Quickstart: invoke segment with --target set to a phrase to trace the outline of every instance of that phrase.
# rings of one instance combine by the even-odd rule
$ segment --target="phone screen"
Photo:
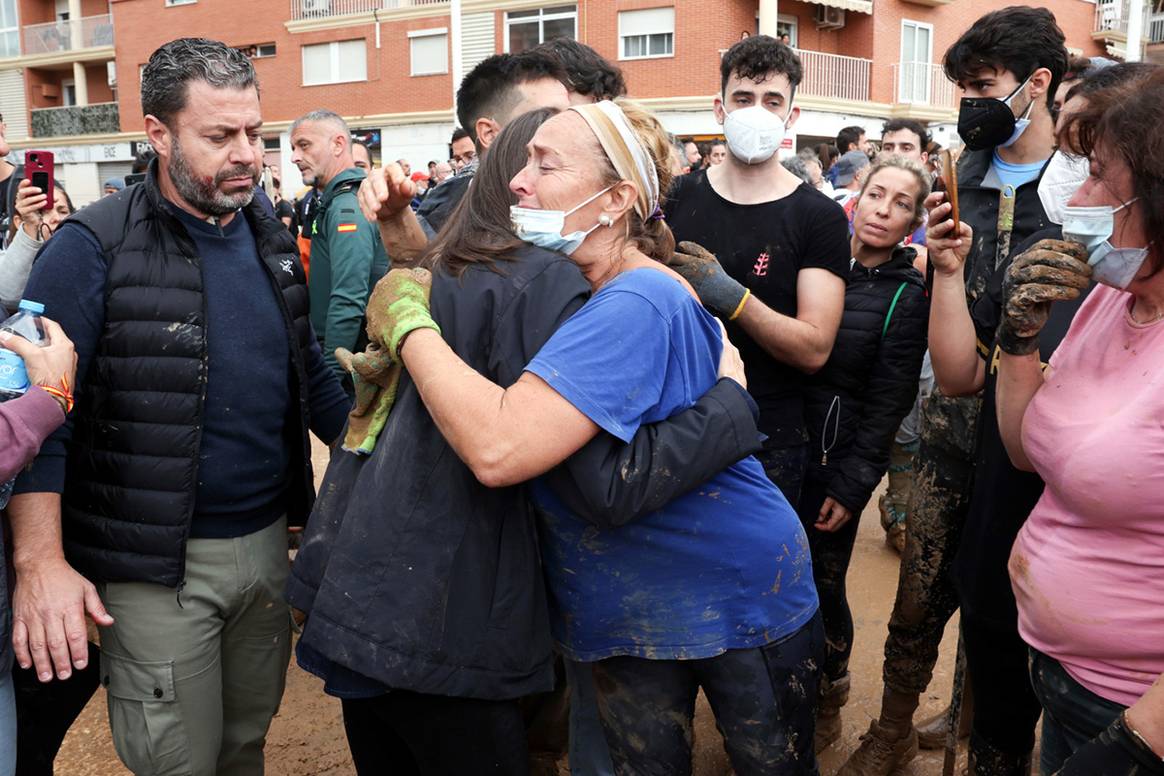
[[[31,175],[31,180],[32,184],[43,192],[48,190],[50,178],[49,173],[41,171],[42,172],[33,172]]]

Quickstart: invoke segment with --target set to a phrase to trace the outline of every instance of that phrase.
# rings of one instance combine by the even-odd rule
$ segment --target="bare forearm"
[[[1146,743],[1160,756],[1164,758],[1164,675],[1161,675],[1144,695],[1127,710],[1126,717],[1128,724],[1145,739]]]
[[[753,338],[769,355],[806,373],[815,373],[827,362],[836,336],[836,326],[829,329],[776,312],[752,295],[748,297],[737,321],[747,334]]]
[[[12,496],[7,511],[11,523],[14,565],[17,571],[29,564],[47,560],[63,559],[61,524],[61,504],[60,495],[55,493],[26,493]]]
[[[1035,471],[1022,446],[1022,424],[1025,413],[1036,392],[1043,385],[1044,379],[1038,352],[1022,356],[1014,356],[1004,352],[1000,358],[996,400],[997,404],[997,417],[1001,436],[1013,465],[1020,470]]]
[[[977,354],[975,329],[968,309],[961,271],[953,274],[935,273],[929,324],[929,347],[936,380],[943,393],[949,396],[971,395],[981,389],[985,376],[984,362]]]
[[[382,242],[386,251],[393,262],[414,260],[422,254],[428,245],[428,238],[411,208],[406,208],[398,214],[385,220],[379,221],[379,225]]]

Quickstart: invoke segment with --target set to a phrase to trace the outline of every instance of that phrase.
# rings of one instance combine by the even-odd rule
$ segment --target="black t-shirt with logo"
[[[1012,465],[1003,443],[996,416],[996,393],[1000,353],[996,333],[1002,318],[1002,281],[1009,264],[1008,260],[991,276],[985,291],[972,306],[971,315],[977,334],[979,354],[986,361],[983,397],[975,455],[975,473],[970,505],[953,571],[963,613],[998,628],[1014,629],[1017,625],[1017,611],[1007,566],[1011,549],[1019,531],[1041,496],[1044,484],[1038,474],[1019,470]],[[1045,366],[1067,332],[1075,314],[1087,295],[1086,291],[1073,301],[1052,303],[1049,319],[1039,336],[1040,358]],[[1016,257],[1040,239],[1062,239],[1059,228],[1055,227],[1035,234],[1012,253]]]
[[[704,170],[677,178],[664,205],[666,219],[677,241],[693,241],[715,254],[727,272],[770,308],[791,318],[797,315],[797,280],[800,269],[822,268],[846,280],[851,258],[847,221],[842,208],[805,182],[785,197],[767,203],[743,205],[730,202],[714,191]],[[739,348],[745,367],[748,389],[760,407],[759,430],[768,436],[768,447],[793,447],[806,441],[803,416],[802,372],[772,357],[736,324],[725,322],[732,342]]]

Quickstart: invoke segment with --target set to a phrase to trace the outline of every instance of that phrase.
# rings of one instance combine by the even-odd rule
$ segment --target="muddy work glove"
[[[1128,728],[1122,713],[1110,726],[1089,742],[1077,749],[1054,776],[1161,776],[1164,772],[1164,761]]]
[[[376,442],[386,423],[395,399],[402,367],[389,356],[386,351],[373,341],[363,353],[354,354],[343,348],[336,349],[336,359],[352,378],[355,388],[355,404],[349,415],[348,427],[342,446],[344,450],[361,455],[369,455],[373,450]]]
[[[690,283],[705,307],[715,315],[725,320],[734,320],[742,310],[750,291],[727,273],[714,255],[698,244],[685,241],[678,244],[676,251],[668,265]]]
[[[392,269],[378,282],[369,299],[367,310],[367,332],[371,341],[379,344],[392,359],[398,359],[400,347],[408,334],[418,329],[427,328],[440,332],[440,328],[430,315],[429,298],[432,281],[431,273],[425,269]]]
[[[1038,335],[1047,322],[1052,302],[1076,299],[1088,287],[1092,270],[1087,263],[1087,252],[1084,246],[1073,242],[1049,239],[1040,241],[1015,259],[1007,270],[1003,284],[1004,302],[1004,315],[998,331],[999,345],[1004,352],[1015,356],[1027,355],[1038,351]]]

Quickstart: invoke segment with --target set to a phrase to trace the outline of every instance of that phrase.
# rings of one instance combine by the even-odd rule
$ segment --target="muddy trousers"
[[[266,528],[243,537],[220,539],[190,539],[187,545],[185,586],[180,590],[149,583],[104,583],[97,586],[100,597],[116,622],[101,629],[101,681],[107,691],[109,720],[115,749],[129,770],[140,776],[260,776],[264,769],[263,748],[268,727],[281,702],[290,654],[290,612],[282,596],[289,571],[286,522],[282,517]]]
[[[651,660],[633,657],[616,657],[592,663],[600,716],[615,769],[618,776],[685,776],[691,773],[692,724],[697,693],[701,687],[709,702],[736,776],[816,776],[818,771],[812,744],[820,666],[824,653],[823,627],[819,613],[804,626],[783,639],[758,648],[732,650],[712,658],[689,660]]]
[[[523,776],[528,773],[527,739],[521,706],[517,700],[495,701],[421,694],[402,690],[393,690],[384,695],[368,699],[342,700],[345,729],[358,776],[463,776],[467,774],[496,774],[500,776]]]
[[[889,625],[883,672],[885,687],[904,693],[923,693],[931,680],[945,626],[959,606],[951,572],[968,509],[973,467],[966,458],[927,441],[927,428],[924,424],[907,527],[905,548],[901,560],[897,593]]]
[[[810,472],[803,485],[799,515],[810,546],[814,580],[818,593],[826,640],[826,654],[824,662],[824,677],[831,681],[837,681],[847,674],[854,632],[852,615],[847,598],[846,579],[859,526],[860,510],[856,511],[851,519],[836,532],[819,531],[814,525],[827,494],[825,484]]]
[[[1033,748],[1036,728],[1042,709],[1030,681],[1029,670],[1029,649],[1018,634],[1017,623],[1009,629],[967,614],[963,611],[961,623],[963,642],[966,656],[969,682],[973,692],[974,704],[971,747],[997,751],[1016,760],[1028,756]],[[992,776],[981,772],[976,776]]]

